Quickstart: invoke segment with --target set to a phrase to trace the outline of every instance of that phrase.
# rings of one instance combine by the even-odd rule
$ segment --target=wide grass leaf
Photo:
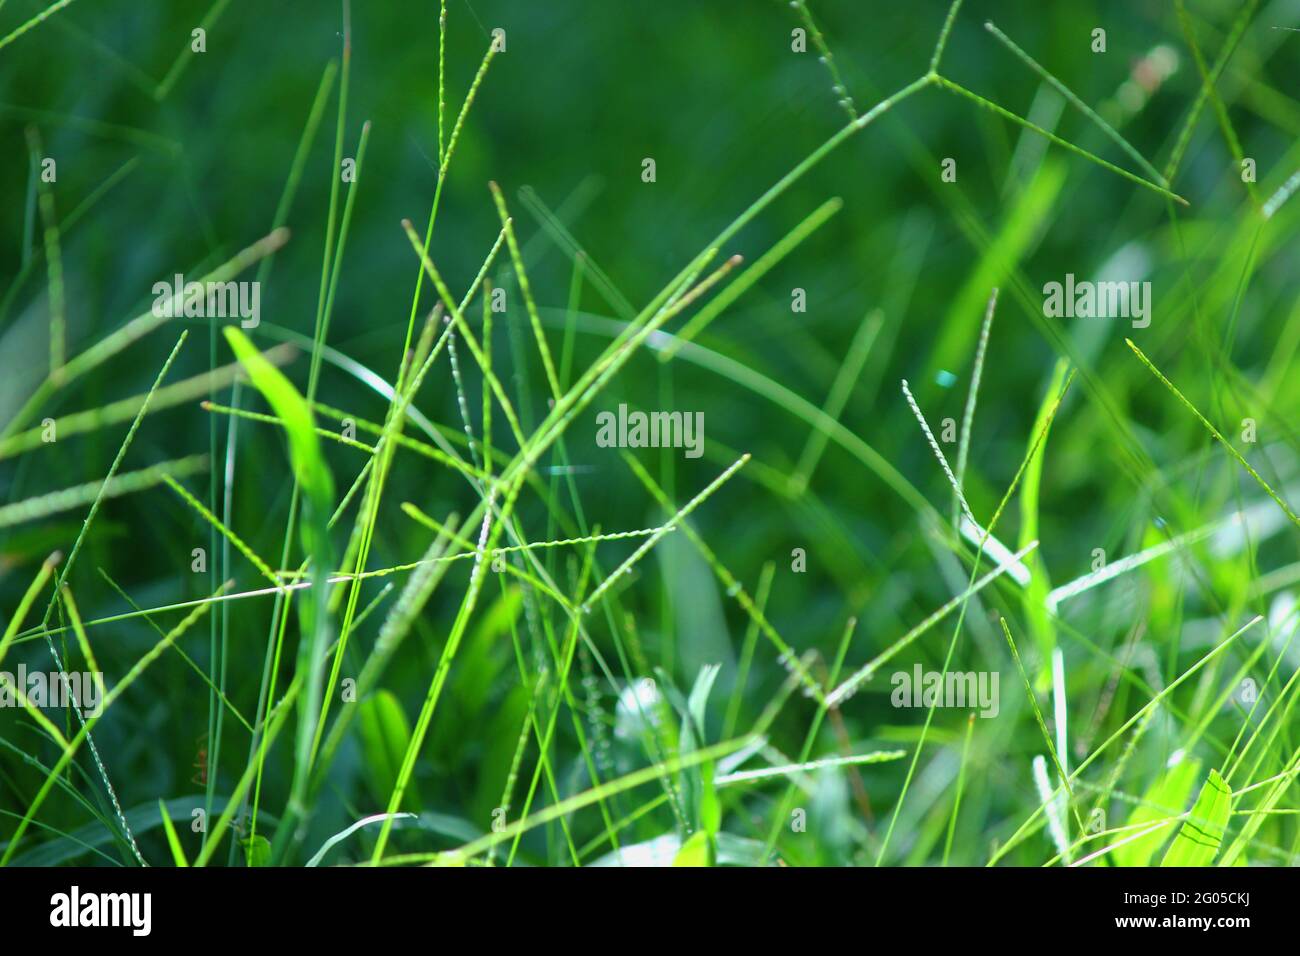
[[[388,690],[380,690],[359,704],[358,723],[366,772],[366,785],[377,805],[385,804],[395,785],[400,764],[410,741],[411,731],[397,698]],[[414,781],[407,787],[403,800],[403,808],[418,812],[420,801]]]
[[[1212,863],[1219,850],[1231,811],[1231,791],[1216,770],[1212,769],[1187,819],[1182,826],[1162,861],[1161,866],[1207,866]]]
[[[322,454],[310,406],[289,380],[258,351],[238,327],[228,325],[224,330],[228,342],[253,383],[283,423],[289,440],[292,468],[304,497],[304,512],[301,527],[302,544],[311,564],[311,596],[298,604],[301,635],[295,668],[303,681],[303,691],[300,695],[291,802],[302,813],[315,730],[322,707],[325,655],[329,640],[328,601],[328,578],[334,563],[328,532],[334,494],[333,479]]]
[[[1140,804],[1133,810],[1126,822],[1126,834],[1137,833],[1154,822],[1181,813],[1199,776],[1201,765],[1199,761],[1187,759],[1166,770],[1145,793]],[[1168,839],[1172,827],[1166,826],[1116,847],[1111,857],[1116,866],[1148,866],[1159,849]]]
[[[714,862],[712,843],[709,832],[700,831],[691,836],[682,846],[673,859],[672,867],[705,867],[712,866]]]

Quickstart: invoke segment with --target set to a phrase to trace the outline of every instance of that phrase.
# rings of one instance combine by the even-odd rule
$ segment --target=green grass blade
[[[1212,769],[1185,821],[1161,861],[1161,866],[1195,867],[1211,865],[1218,852],[1231,813],[1232,793],[1216,769]]]

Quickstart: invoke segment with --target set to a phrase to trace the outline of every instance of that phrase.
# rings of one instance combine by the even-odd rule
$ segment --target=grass
[[[0,864],[588,866],[650,859],[682,865],[1294,865],[1300,846],[1291,786],[1297,774],[1297,489],[1295,252],[1300,106],[1287,91],[1298,49],[1244,5],[1183,3],[1147,22],[1121,4],[1106,10],[1114,52],[1084,60],[1062,37],[1089,35],[1074,12],[1041,12],[1007,33],[960,0],[932,13],[922,46],[886,11],[873,32],[837,0],[764,5],[699,71],[747,83],[761,54],[772,74],[737,100],[697,107],[672,70],[645,102],[618,99],[645,52],[604,12],[564,29],[611,46],[580,55],[540,10],[438,3],[416,26],[343,1],[307,44],[284,106],[257,116],[258,83],[235,83],[223,140],[193,120],[214,63],[241,64],[243,11],[223,0],[164,16],[156,41],[132,61],[100,27],[114,14],[64,2],[0,11],[0,85],[87,45],[134,98],[76,110],[58,96],[0,105],[0,123],[27,136],[4,206],[21,212],[2,241],[12,256],[0,316],[7,380],[0,384],[0,666],[103,672],[103,709],[0,708]],[[1152,281],[1153,323],[1047,318],[1039,288],[1065,275]],[[708,430],[699,462],[672,448],[599,448],[591,418],[620,404],[648,412],[704,411]],[[257,326],[148,307],[149,278],[182,272],[206,282],[257,281],[265,298]],[[916,666],[939,675],[1001,674],[1000,708],[989,720],[931,697],[917,710],[897,706],[887,685]],[[555,57],[597,56],[558,94],[530,48],[544,29],[561,39]],[[607,96],[631,129],[543,139]],[[683,22],[717,26],[721,13],[682,6]],[[165,174],[171,188],[151,199],[143,180]],[[647,152],[658,161],[655,183],[636,175]],[[1061,110],[1027,107],[1026,84]],[[204,28],[210,53],[177,41]],[[57,180],[39,176],[46,154],[59,157]],[[1183,65],[1153,80],[1175,47]],[[317,141],[333,104],[333,143]]]

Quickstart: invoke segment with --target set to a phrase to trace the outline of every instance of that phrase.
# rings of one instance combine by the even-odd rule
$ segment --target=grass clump
[[[658,63],[611,10],[556,28],[555,11],[502,2],[481,20],[441,1],[415,28],[386,9],[307,15],[300,58],[209,103],[210,83],[259,59],[266,16],[217,0],[195,19],[165,11],[129,59],[101,28],[114,14],[63,1],[0,19],[0,83],[13,84],[45,60],[71,66],[89,49],[113,94],[84,104],[55,78],[33,103],[0,96],[0,124],[27,134],[26,175],[4,184],[6,208],[25,212],[3,240],[13,266],[0,308],[0,483],[0,666],[103,672],[102,708],[0,707],[0,863],[139,865],[1215,865],[1295,863],[1297,528],[1295,234],[1295,44],[1255,23],[1253,2],[1227,22],[1193,2],[1149,21],[1116,6],[1109,43],[1140,46],[1140,57],[1086,52],[1091,23],[1069,10],[1005,31],[955,0],[918,45],[896,12],[865,31],[852,3],[766,4],[704,59],[685,40],[673,48],[699,71],[667,70],[642,102],[628,78]],[[1039,289],[1065,274],[1152,283],[1153,321],[1048,317]],[[593,415],[615,406],[704,413],[703,460],[669,447],[603,449],[594,439]],[[154,274],[260,284],[264,311],[246,323],[204,315],[188,292],[164,315],[145,307]],[[939,678],[994,671],[1005,679],[990,720],[934,695],[910,710],[889,689],[915,667]],[[695,100],[718,78],[753,79],[755,56],[771,65],[739,101]],[[720,12],[669,3],[684,29],[720,26]],[[583,136],[585,105],[636,123]],[[319,136],[333,105],[333,144]]]

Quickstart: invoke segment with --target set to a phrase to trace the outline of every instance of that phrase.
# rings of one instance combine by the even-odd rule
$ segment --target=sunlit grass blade
[[[1139,359],[1205,427],[1210,433],[1251,476],[1279,506],[1287,517],[1293,523],[1300,527],[1300,518],[1245,459],[1177,388],[1170,380],[1163,375],[1132,340],[1126,339],[1126,343]]]
[[[306,690],[301,695],[294,778],[290,801],[290,812],[301,819],[309,812],[304,801],[313,731],[321,708],[326,646],[329,642],[328,599],[328,571],[333,565],[328,523],[334,496],[333,479],[321,453],[310,408],[288,379],[267,361],[237,327],[229,326],[224,330],[227,340],[257,388],[286,426],[294,475],[304,491],[304,518],[301,529],[302,545],[312,565],[311,597],[299,605],[301,633],[296,670],[302,674]]]
[[[696,337],[738,298],[785,258],[801,243],[843,207],[843,201],[837,197],[822,204],[743,272],[708,304],[692,317],[658,354],[660,361],[669,361],[683,345]]]
[[[39,594],[48,582],[62,559],[62,555],[56,552],[45,559],[35,577],[27,589],[14,612],[10,617],[3,634],[0,638],[0,662],[3,662],[9,647],[13,642],[23,622]]]
[[[1065,140],[952,81],[941,76],[935,81],[942,87],[1044,137],[1056,145],[1084,158],[1119,176],[1182,205],[1189,205],[1187,200],[1164,187],[1119,167]]]
[[[1010,556],[1010,560],[1000,564],[971,584],[961,593],[947,602],[911,629],[888,648],[850,676],[827,696],[828,706],[837,706],[858,690],[863,683],[871,679],[881,666],[903,649],[923,635],[936,624],[998,577],[1005,573],[1036,547],[1037,541]]]
[[[166,98],[191,62],[195,52],[193,38],[187,38],[186,44],[154,91],[155,100],[161,101]],[[197,26],[206,33],[214,26],[229,5],[230,0],[214,0],[212,5]]]
[[[1211,865],[1218,852],[1232,808],[1232,793],[1216,770],[1212,769],[1196,801],[1161,862],[1162,867],[1173,866],[1186,867]]]
[[[1143,169],[1154,183],[1162,187],[1168,186],[1167,181],[1135,148],[1108,123],[1058,79],[1051,74],[989,20],[984,28],[997,39],[1095,125]]]
[[[160,479],[192,508],[212,527],[228,541],[235,546],[272,585],[278,587],[280,582],[268,565],[248,544],[214,515],[194,496],[169,474],[163,474]]]
[[[969,453],[974,417],[991,328],[997,303],[998,290],[996,286],[991,291],[981,328],[972,368],[972,375],[962,419],[955,476],[954,515],[960,504],[956,497],[963,492],[965,474]]]
[[[165,804],[161,798],[158,802],[162,824],[167,843],[172,855],[176,867],[181,868],[188,867],[189,864],[175,828]]]
[[[720,787],[765,780],[826,769],[872,764],[898,760],[906,757],[906,751],[898,750],[890,750],[855,755],[847,757],[838,757],[807,761],[801,763],[762,768],[719,775],[715,778],[716,785]]]
[[[42,23],[51,16],[71,4],[74,0],[57,0],[53,4],[31,18],[0,39],[0,49],[6,46]]]

